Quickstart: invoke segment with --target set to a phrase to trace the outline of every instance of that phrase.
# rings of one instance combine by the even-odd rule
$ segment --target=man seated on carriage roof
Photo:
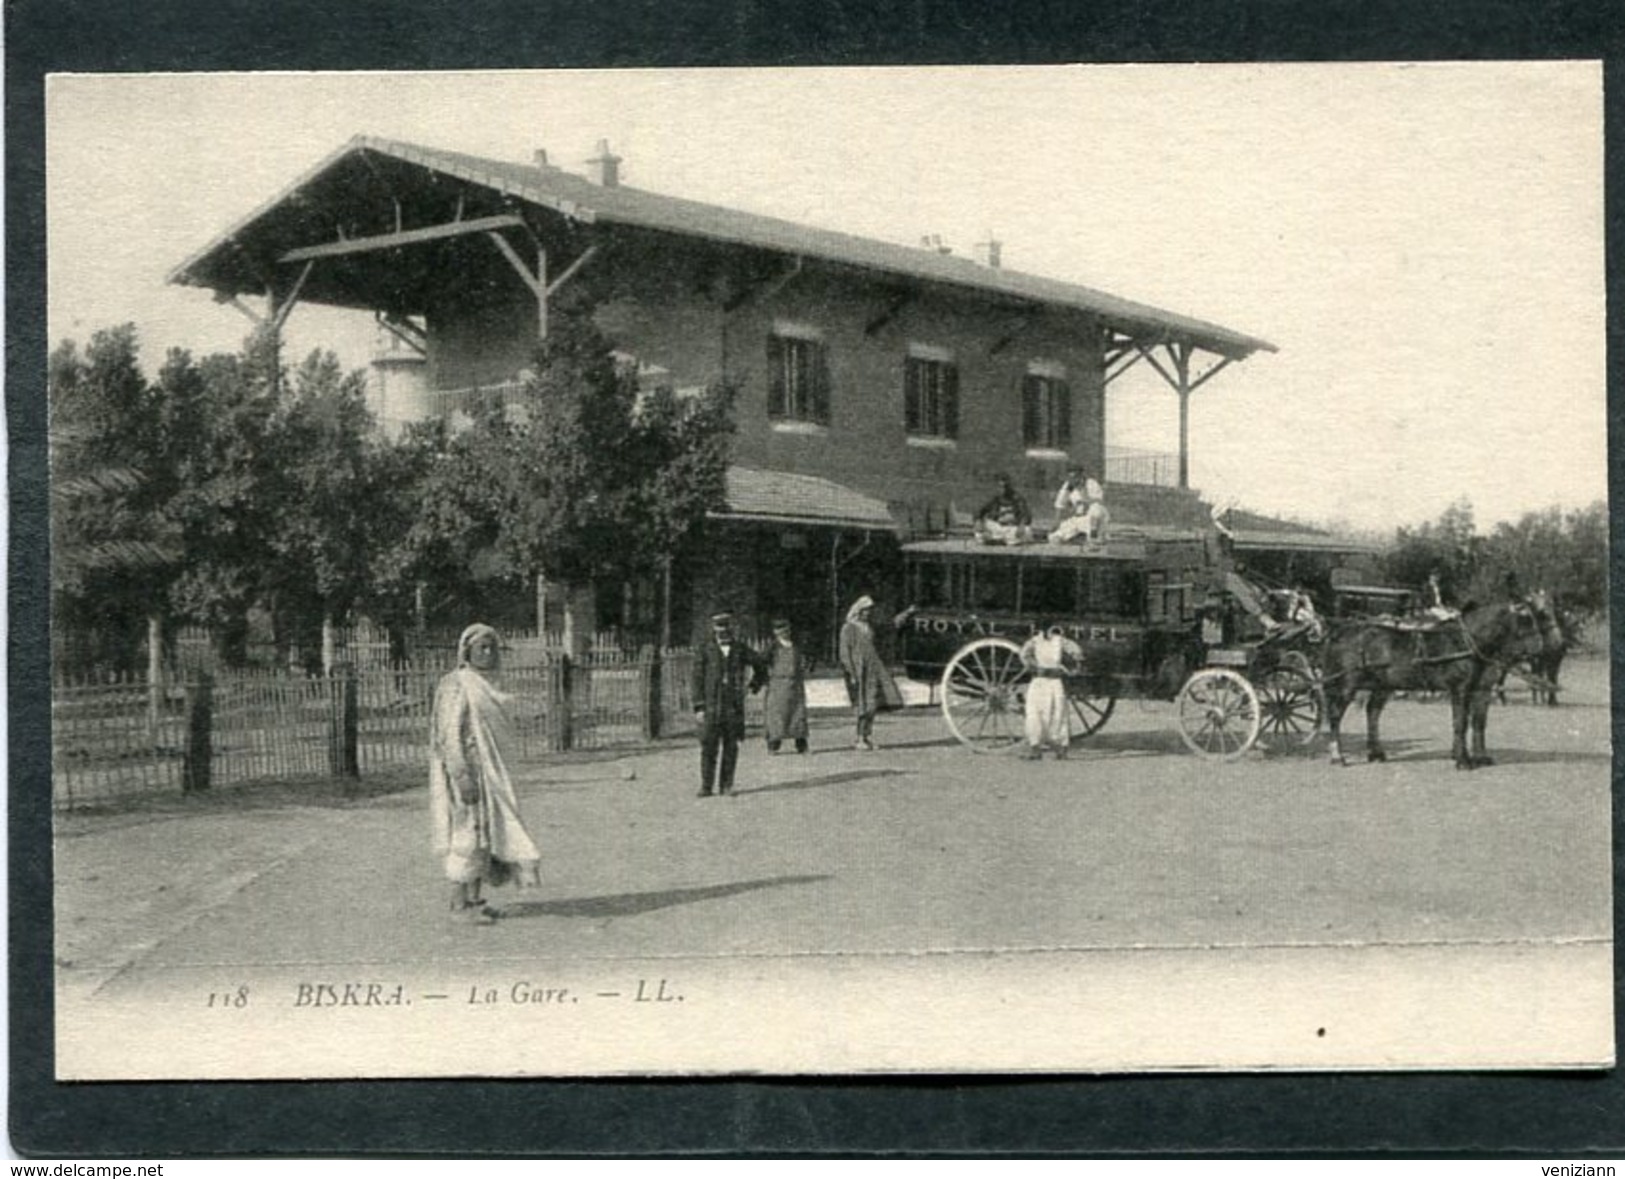
[[[983,543],[1013,545],[1027,543],[1031,538],[1031,511],[1026,501],[1015,488],[1008,474],[997,475],[999,490],[977,513],[974,524],[976,535]]]
[[[1083,467],[1075,466],[1069,469],[1068,477],[1057,493],[1053,507],[1061,515],[1054,529],[1050,532],[1049,539],[1056,542],[1068,542],[1082,536],[1087,544],[1104,544],[1110,516],[1104,502],[1104,488],[1095,478],[1086,475]]]

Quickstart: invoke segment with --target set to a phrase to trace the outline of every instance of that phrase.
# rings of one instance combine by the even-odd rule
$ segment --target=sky
[[[52,343],[133,320],[150,369],[174,346],[199,355],[238,348],[250,322],[203,291],[167,284],[167,273],[358,133],[524,163],[541,147],[555,164],[580,172],[601,137],[621,156],[623,184],[904,244],[934,233],[963,255],[992,231],[1008,268],[1079,283],[1267,339],[1280,349],[1225,368],[1191,397],[1191,483],[1212,500],[1309,521],[1377,531],[1427,521],[1466,498],[1481,529],[1544,507],[1579,508],[1606,496],[1606,430],[1602,70],[1597,62],[1521,62],[319,74],[68,75],[47,81],[48,318]],[[1108,445],[1177,452],[1177,398],[1143,363],[1108,387]],[[374,335],[370,317],[305,305],[287,321],[287,355],[332,347],[349,366],[366,364]]]

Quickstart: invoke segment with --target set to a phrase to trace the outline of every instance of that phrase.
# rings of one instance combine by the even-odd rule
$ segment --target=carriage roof
[[[1203,532],[1188,529],[1156,528],[1115,529],[1109,540],[1103,545],[1088,547],[1075,543],[1040,541],[1010,546],[983,543],[973,537],[957,536],[910,542],[901,546],[905,556],[971,557],[1024,562],[1061,560],[1086,563],[1109,562],[1129,563],[1146,560],[1157,546],[1177,542],[1200,542]]]

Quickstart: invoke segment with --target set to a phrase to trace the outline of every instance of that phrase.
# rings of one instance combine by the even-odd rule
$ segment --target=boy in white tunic
[[[1067,758],[1070,742],[1070,705],[1066,695],[1065,677],[1081,673],[1084,656],[1080,644],[1067,637],[1061,624],[1053,624],[1030,637],[1021,649],[1021,659],[1034,677],[1027,687],[1025,706],[1025,734],[1027,745],[1024,758],[1038,760],[1046,743],[1052,746],[1058,759]]]

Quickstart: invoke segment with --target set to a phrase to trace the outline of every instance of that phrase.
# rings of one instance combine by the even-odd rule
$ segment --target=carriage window
[[[1121,575],[1118,599],[1119,604],[1118,613],[1124,618],[1138,618],[1142,610],[1146,592],[1146,580],[1144,575],[1130,572]]]
[[[911,601],[921,607],[948,607],[954,604],[951,589],[951,565],[934,562],[921,562],[913,566],[913,583]]]
[[[1069,565],[1035,565],[1027,566],[1023,571],[1021,608],[1024,613],[1053,614],[1071,616],[1076,613],[1077,569]]]
[[[1112,566],[1090,567],[1085,573],[1083,611],[1094,616],[1138,617],[1141,609],[1141,595],[1146,592],[1143,579]]]
[[[1146,573],[1146,606],[1148,619],[1153,622],[1162,622],[1168,618],[1165,590],[1167,582],[1167,575],[1165,571],[1157,570]]]
[[[1013,561],[981,561],[976,563],[973,570],[969,600],[970,607],[979,610],[1014,610],[1017,602],[1017,568]]]

